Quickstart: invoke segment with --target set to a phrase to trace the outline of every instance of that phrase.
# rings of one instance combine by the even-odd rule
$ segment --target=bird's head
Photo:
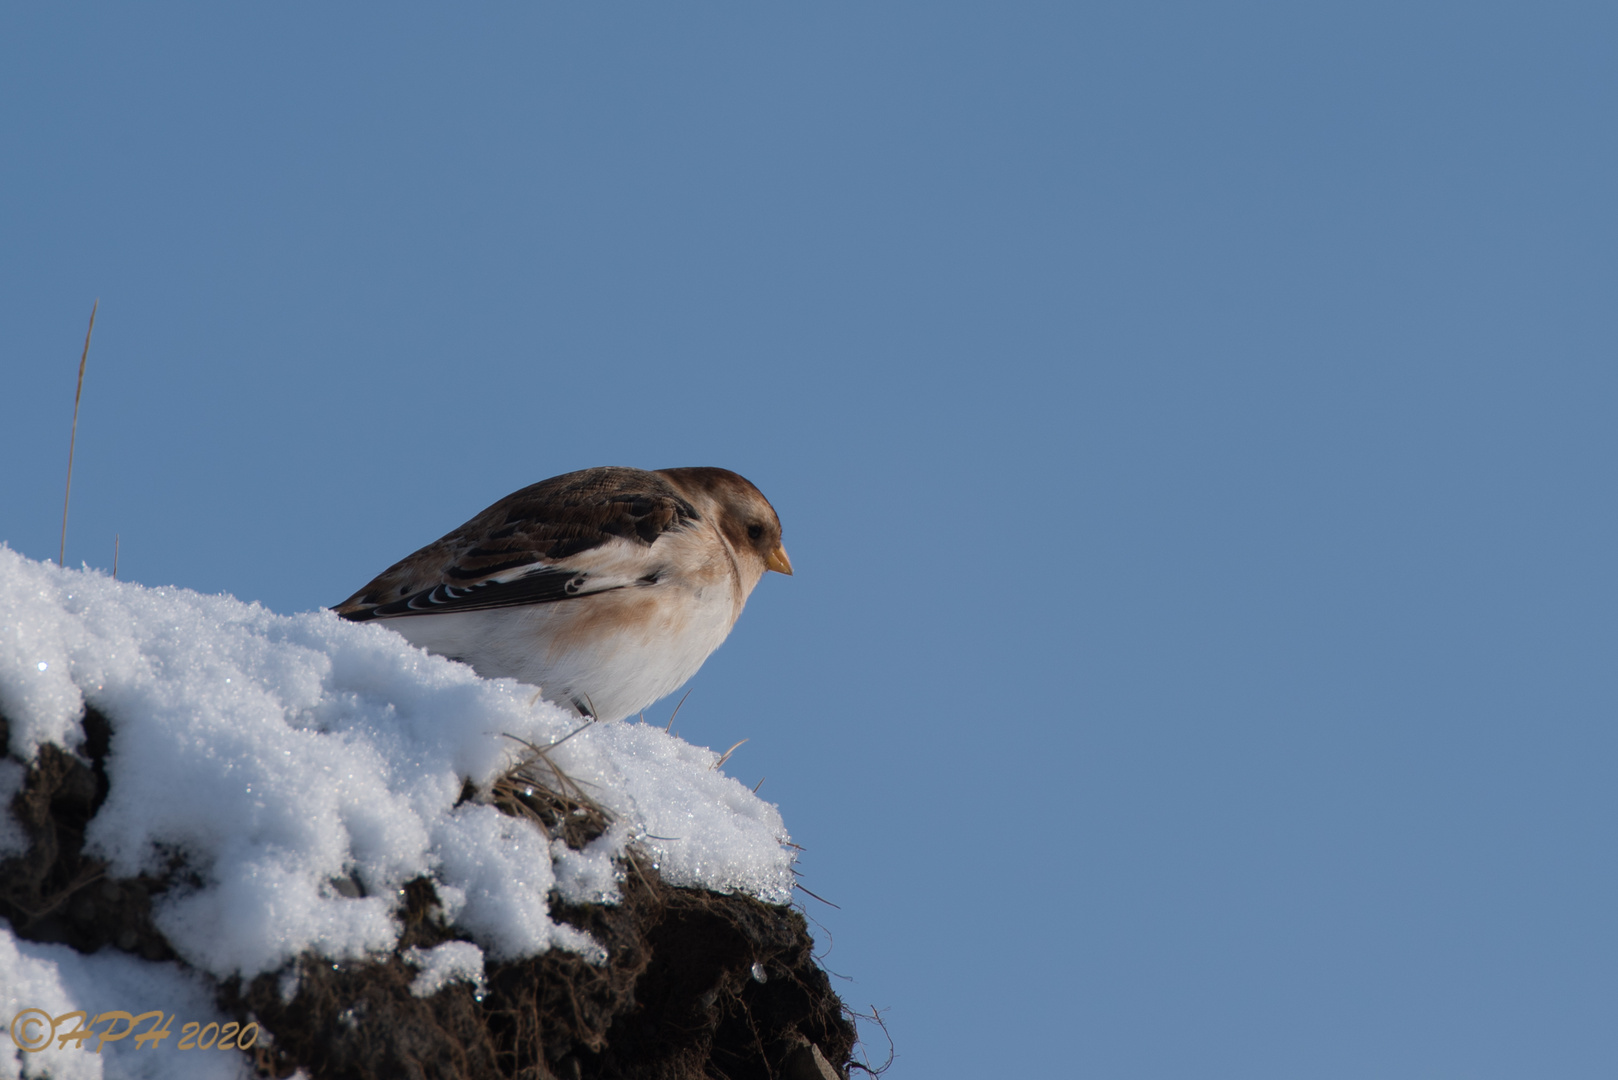
[[[794,570],[782,544],[782,531],[779,517],[771,504],[751,482],[729,470],[712,467],[688,467],[659,470],[660,474],[682,491],[705,515],[712,515],[731,547],[740,555],[755,557],[764,569],[790,575]]]

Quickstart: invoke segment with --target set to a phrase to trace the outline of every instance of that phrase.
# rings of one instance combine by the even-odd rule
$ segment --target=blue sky
[[[232,593],[288,613],[338,601],[392,562],[519,486],[585,465],[724,465],[753,479],[779,508],[797,576],[764,581],[732,638],[699,674],[676,726],[694,742],[738,749],[730,767],[780,804],[803,857],[847,1001],[884,1007],[900,1055],[890,1077],[1598,1077],[1616,1056],[1615,514],[1618,16],[1606,5],[948,4],[392,7],[7,7],[0,15],[1,540],[36,559],[56,556],[73,381],[91,300],[101,301],[79,429],[67,559],[108,568],[119,535],[122,578]]]

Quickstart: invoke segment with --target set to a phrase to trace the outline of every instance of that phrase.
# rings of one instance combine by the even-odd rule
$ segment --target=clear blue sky
[[[779,803],[804,855],[847,1001],[885,1007],[901,1055],[891,1078],[1606,1078],[1618,1056],[1618,730],[1614,730],[1618,345],[1618,10],[1611,5],[1353,4],[414,5],[7,5],[0,13],[0,539],[37,559],[56,556],[74,373],[91,300],[102,300],[80,423],[68,560],[107,568],[119,535],[123,578],[234,594],[288,613],[338,601],[387,565],[520,485],[585,465],[727,465],[754,480],[778,506],[798,576],[764,581],[732,639],[699,675],[677,726],[694,742],[738,749],[730,768]]]

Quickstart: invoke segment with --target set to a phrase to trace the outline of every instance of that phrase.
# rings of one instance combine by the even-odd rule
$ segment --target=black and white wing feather
[[[658,539],[700,521],[696,509],[662,476],[643,470],[605,466],[556,477],[523,489],[499,501],[456,530],[395,564],[333,610],[353,621],[553,603],[615,589],[656,583],[664,567]]]

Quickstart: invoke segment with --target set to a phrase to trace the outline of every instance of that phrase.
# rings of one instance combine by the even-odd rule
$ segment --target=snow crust
[[[108,860],[112,877],[162,871],[175,852],[202,878],[200,887],[169,890],[153,908],[157,924],[187,964],[218,977],[280,970],[305,949],[339,960],[386,952],[396,945],[401,885],[418,875],[430,875],[451,919],[478,943],[426,961],[421,979],[472,978],[471,949],[504,960],[560,947],[599,960],[602,950],[587,935],[549,918],[552,889],[568,902],[617,900],[619,859],[633,843],[650,856],[670,884],[746,892],[775,904],[790,899],[792,854],[778,809],[713,767],[719,755],[640,723],[594,723],[563,742],[580,722],[513,680],[483,680],[465,666],[426,654],[378,623],[351,624],[325,611],[283,616],[230,597],[117,582],[93,570],[62,570],[0,547],[0,711],[10,722],[10,762],[0,761],[0,796],[12,791],[42,743],[81,747],[86,702],[110,718],[114,731],[107,763],[110,794],[86,830],[89,851]],[[456,806],[466,780],[485,791],[521,750],[507,735],[554,748],[550,756],[614,817],[612,828],[581,852],[550,841],[536,828],[475,801]],[[80,1000],[60,953],[14,942],[0,923],[0,948],[55,965],[63,1000]],[[0,851],[15,851],[22,841],[8,813],[0,813]]]

